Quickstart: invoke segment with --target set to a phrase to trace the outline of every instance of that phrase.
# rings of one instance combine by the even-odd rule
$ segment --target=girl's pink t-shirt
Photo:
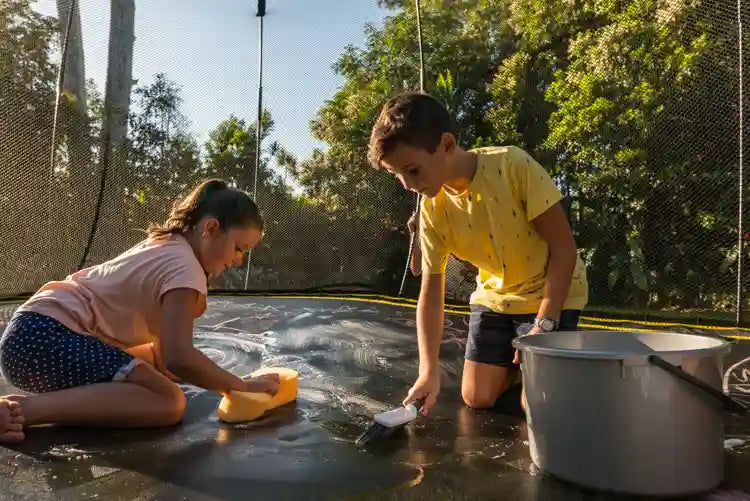
[[[187,240],[182,235],[171,235],[164,238],[147,240],[109,261],[79,271],[60,281],[49,282],[39,289],[18,311],[34,312],[51,317],[75,332],[94,336],[123,349],[155,341],[160,337],[162,328],[162,298],[166,292],[179,288],[189,288],[200,292],[200,299],[193,312],[185,312],[195,318],[201,316],[205,311],[207,291],[207,277]]]

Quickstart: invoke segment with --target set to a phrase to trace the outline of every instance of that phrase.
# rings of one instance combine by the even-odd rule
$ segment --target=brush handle
[[[414,420],[418,414],[418,409],[413,405],[409,405],[405,407],[401,407],[375,415],[374,420],[378,423],[389,428],[399,426]]]
[[[667,371],[707,393],[723,403],[725,408],[733,412],[740,413],[748,412],[748,409],[740,402],[726,395],[721,391],[708,384],[704,381],[686,372],[656,355],[649,355],[648,360],[653,364]]]

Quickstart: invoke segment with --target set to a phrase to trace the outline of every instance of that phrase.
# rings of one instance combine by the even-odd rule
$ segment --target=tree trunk
[[[111,7],[107,78],[105,94],[100,163],[100,175],[105,176],[104,191],[100,200],[98,229],[94,228],[98,237],[94,239],[89,260],[96,262],[110,258],[128,247],[132,236],[125,226],[126,216],[125,192],[127,175],[126,154],[126,146],[130,101],[133,82],[132,73],[134,37],[135,4],[133,0],[111,0]]]
[[[65,63],[66,67],[62,85],[62,90],[75,97],[75,108],[80,116],[85,116],[87,112],[85,81],[85,71],[83,43],[79,7],[76,1],[67,44],[67,55]],[[63,45],[73,0],[57,0],[58,23],[61,36],[61,50]]]
[[[61,247],[59,254],[66,259],[65,268],[70,270],[77,264],[78,251],[86,241],[93,214],[93,203],[82,203],[83,200],[96,200],[91,195],[94,191],[94,187],[91,183],[92,140],[88,127],[88,116],[83,42],[79,6],[77,1],[73,7],[74,0],[57,0],[58,25],[60,36],[60,52],[67,46],[65,56],[65,70],[61,87],[59,137],[67,145],[68,171],[67,185],[63,188],[55,188],[56,193],[64,194],[68,192],[72,194],[72,200],[64,196],[58,198],[59,204],[54,212],[63,216],[61,220],[55,222],[58,228],[67,228],[66,234],[67,238],[60,239]]]
[[[108,139],[109,147],[111,152],[121,148],[126,140],[131,91],[133,83],[132,74],[135,8],[134,0],[112,0],[111,5],[110,32],[107,80],[105,98],[104,137]]]

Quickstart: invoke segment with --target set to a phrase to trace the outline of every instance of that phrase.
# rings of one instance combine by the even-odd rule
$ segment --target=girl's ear
[[[214,217],[206,217],[201,221],[200,226],[200,233],[202,237],[211,236],[217,234],[220,230],[220,224],[218,220]]]

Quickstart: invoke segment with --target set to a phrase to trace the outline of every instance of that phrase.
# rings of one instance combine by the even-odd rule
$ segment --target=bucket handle
[[[708,384],[700,379],[695,377],[660,357],[652,354],[648,356],[648,361],[700,389],[719,400],[724,404],[725,408],[734,412],[743,413],[748,411],[747,407],[738,401],[726,395],[721,391]]]

